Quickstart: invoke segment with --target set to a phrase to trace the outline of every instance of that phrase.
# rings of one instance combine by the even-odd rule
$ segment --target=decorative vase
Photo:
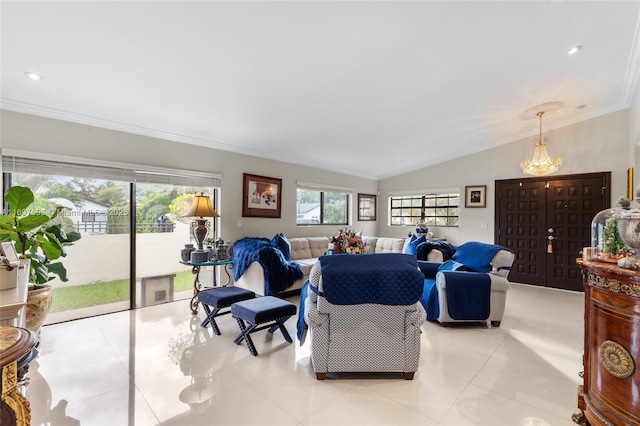
[[[185,244],[185,246],[181,251],[181,260],[184,262],[189,262],[190,260],[191,254],[195,249],[194,245],[192,244]]]
[[[618,217],[618,229],[620,236],[626,245],[634,250],[634,256],[622,258],[618,260],[618,266],[622,268],[636,270],[640,270],[640,211],[638,211],[621,213]]]
[[[38,334],[47,317],[52,305],[52,290],[51,285],[47,284],[31,289],[27,292],[26,317],[26,328]]]

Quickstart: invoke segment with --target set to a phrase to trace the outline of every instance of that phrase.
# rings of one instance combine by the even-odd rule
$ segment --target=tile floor
[[[317,381],[310,364],[309,341],[303,346],[286,343],[278,332],[272,337],[264,330],[253,335],[260,356],[252,357],[245,345],[237,346],[232,342],[238,331],[236,322],[228,315],[218,319],[223,336],[216,336],[198,326],[204,315],[191,316],[187,300],[48,326],[42,329],[40,355],[31,365],[26,392],[32,407],[32,425],[373,425],[572,425],[571,416],[577,409],[576,395],[581,367],[583,327],[583,294],[514,284],[509,291],[505,317],[500,327],[461,326],[444,328],[436,323],[424,323],[420,366],[413,381],[384,377],[355,377]],[[293,318],[287,322],[291,335],[295,337],[295,322]],[[297,304],[297,296],[290,299]]]

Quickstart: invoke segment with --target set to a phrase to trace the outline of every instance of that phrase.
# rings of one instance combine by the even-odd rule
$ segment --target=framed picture
[[[13,242],[2,242],[0,245],[1,251],[3,256],[5,256],[11,265],[15,265],[19,264],[19,258],[14,245]]]
[[[372,194],[362,194],[358,193],[358,221],[376,221],[376,195]]]
[[[486,185],[481,185],[477,186],[465,186],[465,207],[478,207],[482,208],[486,207]]]
[[[242,217],[249,217],[281,218],[281,203],[282,179],[273,178],[243,173],[243,196]]]

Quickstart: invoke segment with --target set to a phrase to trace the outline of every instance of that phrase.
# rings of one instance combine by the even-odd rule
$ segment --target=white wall
[[[459,187],[463,198],[464,186],[487,185],[487,208],[460,208],[460,228],[433,228],[436,235],[446,238],[455,244],[471,240],[494,242],[495,188],[495,180],[521,178],[526,179],[519,165],[522,159],[531,157],[533,150],[531,139],[523,139],[503,146],[381,181],[380,186],[380,204],[387,204],[389,191],[451,187]],[[549,139],[548,151],[551,156],[561,155],[563,163],[557,175],[612,171],[612,203],[621,195],[626,194],[626,170],[632,164],[629,154],[629,108],[544,133]],[[405,236],[410,228],[388,226],[388,209],[384,208],[379,211],[378,236]],[[460,205],[464,206],[464,197]]]
[[[295,221],[296,180],[353,187],[355,200],[358,192],[372,194],[379,192],[377,222],[359,222],[355,220],[356,208],[352,208],[352,229],[363,231],[363,235],[406,236],[412,227],[388,227],[388,192],[401,190],[458,187],[463,195],[466,185],[487,185],[487,208],[460,208],[460,228],[434,228],[436,235],[446,238],[455,244],[470,240],[494,242],[494,181],[500,179],[526,178],[519,167],[520,160],[532,156],[533,145],[530,139],[521,140],[496,148],[378,182],[337,173],[213,149],[2,110],[1,115],[0,148],[171,168],[219,173],[223,175],[220,207],[221,237],[233,241],[245,236],[271,237],[277,231],[291,237],[333,235],[338,227],[314,226],[296,227]],[[567,174],[612,171],[612,203],[621,195],[626,194],[626,169],[633,164],[631,152],[640,151],[637,147],[640,127],[639,96],[637,90],[633,107],[545,133],[549,138],[549,154],[562,156],[564,163],[557,174]],[[242,218],[242,172],[283,179],[281,219]],[[242,227],[238,229],[238,220],[242,220]]]
[[[640,84],[638,84],[632,101],[629,114],[630,116],[629,124],[630,144],[630,150],[633,161],[634,170],[636,175],[634,179],[636,189],[640,184]]]
[[[357,201],[357,193],[376,193],[378,185],[377,181],[332,172],[213,149],[57,120],[3,110],[1,109],[0,148],[110,161],[197,171],[221,173],[223,177],[220,202],[221,226],[220,234],[225,240],[234,241],[245,236],[271,238],[277,231],[291,237],[308,236],[328,236],[337,234],[337,226],[296,226],[296,181],[300,180],[350,188],[354,189],[353,199]],[[282,219],[242,217],[242,173],[247,173],[283,179],[282,198]],[[357,211],[355,204],[351,210],[353,230],[362,230],[364,235],[376,235],[376,222],[357,222]],[[242,220],[242,227],[238,229],[238,220]]]

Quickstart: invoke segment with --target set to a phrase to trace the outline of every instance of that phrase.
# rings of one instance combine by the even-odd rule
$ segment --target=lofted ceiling
[[[1,32],[1,105],[4,109],[124,131],[294,163],[374,179],[390,177],[538,134],[538,122],[519,118],[522,111],[549,101],[564,101],[564,107],[544,119],[544,131],[629,107],[640,74],[640,1],[553,1],[353,1],[278,2],[208,1],[119,2],[107,1],[1,1],[0,6]],[[31,81],[23,75],[28,71],[42,74],[43,81]],[[566,53],[575,44],[583,47],[576,55]]]

